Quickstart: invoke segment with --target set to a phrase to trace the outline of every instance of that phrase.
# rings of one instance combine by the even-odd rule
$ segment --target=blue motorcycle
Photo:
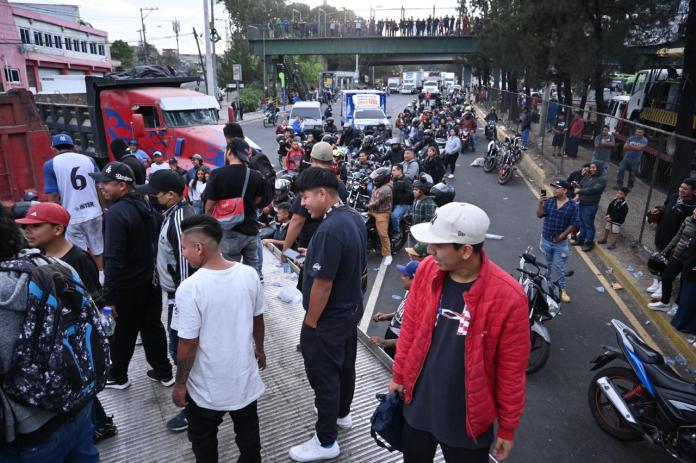
[[[666,364],[663,356],[645,343],[634,330],[614,318],[611,323],[616,332],[619,348],[604,345],[605,352],[593,360],[592,371],[601,369],[592,380],[588,392],[589,406],[593,416],[601,429],[616,439],[624,441],[646,440],[661,448],[680,462],[696,462],[696,385],[682,378]],[[629,365],[604,367],[615,360],[620,360]]]

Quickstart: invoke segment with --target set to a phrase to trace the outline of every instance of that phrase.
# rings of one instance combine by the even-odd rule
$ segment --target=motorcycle
[[[278,119],[278,111],[271,111],[267,110],[264,112],[263,123],[263,127],[265,128],[270,126],[271,127],[276,127]]]
[[[470,132],[468,128],[463,128],[461,131],[460,135],[461,145],[461,151],[463,152],[468,148],[469,148],[471,141],[471,136]]]
[[[615,331],[619,348],[603,345],[604,352],[592,361],[592,372],[601,368],[591,381],[588,392],[589,407],[596,422],[604,432],[621,441],[637,441],[643,439],[662,449],[680,462],[696,462],[696,385],[682,378],[670,367],[666,365],[664,357],[645,343],[634,330],[618,320],[612,319],[611,324]],[[613,366],[602,368],[616,359],[625,362],[628,366]]]
[[[391,221],[389,227],[389,233],[391,244],[391,252],[393,256],[400,251],[404,246],[410,233],[411,219],[411,215],[406,213],[400,222],[400,230],[398,234],[393,233]],[[374,218],[366,211],[364,210],[360,212],[362,217],[366,224],[368,240],[367,244],[368,250],[378,254],[381,250],[381,243]]]
[[[483,168],[484,172],[489,173],[494,171],[498,167],[500,159],[500,153],[502,152],[503,148],[502,144],[497,139],[489,142],[485,157],[484,156]]]
[[[491,140],[497,139],[497,132],[496,125],[495,121],[488,121],[485,126],[484,130],[486,139],[490,141]]]
[[[444,150],[446,143],[446,138],[436,137],[435,139],[435,143],[437,144],[439,151],[440,152],[442,153]]]
[[[502,185],[506,184],[511,180],[516,169],[515,165],[521,157],[522,152],[519,145],[521,140],[519,137],[515,137],[513,141],[506,137],[505,149],[500,160],[498,171],[498,183]]]
[[[351,172],[348,177],[346,184],[348,195],[346,202],[347,205],[359,211],[366,211],[370,197],[367,190],[367,185],[369,178],[368,176],[361,172]]]
[[[550,354],[551,336],[548,329],[543,324],[556,317],[561,312],[560,288],[557,282],[551,282],[541,270],[547,270],[547,265],[538,262],[532,253],[532,249],[528,248],[520,257],[519,269],[520,275],[518,280],[523,287],[528,298],[529,310],[531,348],[529,360],[526,371],[529,374],[539,371],[547,362]],[[567,277],[574,275],[574,271],[570,271],[565,273]]]

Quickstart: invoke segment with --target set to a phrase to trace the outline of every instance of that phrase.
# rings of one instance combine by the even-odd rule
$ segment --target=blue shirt
[[[573,225],[578,228],[580,227],[579,210],[578,204],[572,200],[568,200],[562,207],[558,208],[556,198],[549,198],[544,204],[544,219],[542,231],[542,237],[548,241],[552,241],[554,237],[558,236],[566,230],[568,226]]]
[[[146,152],[141,149],[136,149],[138,150],[134,153],[133,153],[136,158],[144,163],[145,163],[150,159]]]
[[[626,144],[634,144],[643,145],[647,146],[648,142],[647,137],[642,137],[632,136],[627,140]],[[638,151],[625,151],[623,156],[627,159],[632,160],[640,160],[642,154],[642,150]]]

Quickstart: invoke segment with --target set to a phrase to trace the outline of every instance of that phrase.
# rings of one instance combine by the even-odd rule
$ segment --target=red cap
[[[67,227],[70,221],[70,215],[67,210],[57,203],[47,202],[42,202],[32,206],[27,212],[26,216],[24,218],[15,220],[16,223],[25,225],[30,224],[43,224],[47,223],[52,224],[58,224]]]

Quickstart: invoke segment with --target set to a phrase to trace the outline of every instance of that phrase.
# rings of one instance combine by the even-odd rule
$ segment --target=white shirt
[[[94,180],[87,174],[99,171],[91,158],[83,154],[71,152],[65,152],[55,156],[52,160],[52,168],[61,199],[61,204],[70,214],[70,224],[78,224],[102,216],[102,211]]]
[[[227,270],[211,270],[202,268],[181,283],[176,293],[176,311],[173,315],[172,328],[178,330],[178,337],[185,339],[198,339],[199,343],[195,360],[187,381],[187,391],[197,405],[204,408],[221,411],[239,410],[258,399],[265,390],[254,354],[253,329],[253,317],[260,315],[265,311],[264,292],[256,271],[247,265],[237,263]]]
[[[153,162],[150,166],[149,171],[148,178],[157,171],[171,169],[168,163],[166,162],[161,163],[163,164],[157,164]]]
[[[197,181],[195,188],[193,185],[195,178],[189,182],[189,192],[191,201],[197,201],[201,200],[201,195],[204,191],[206,186],[206,182]]]

